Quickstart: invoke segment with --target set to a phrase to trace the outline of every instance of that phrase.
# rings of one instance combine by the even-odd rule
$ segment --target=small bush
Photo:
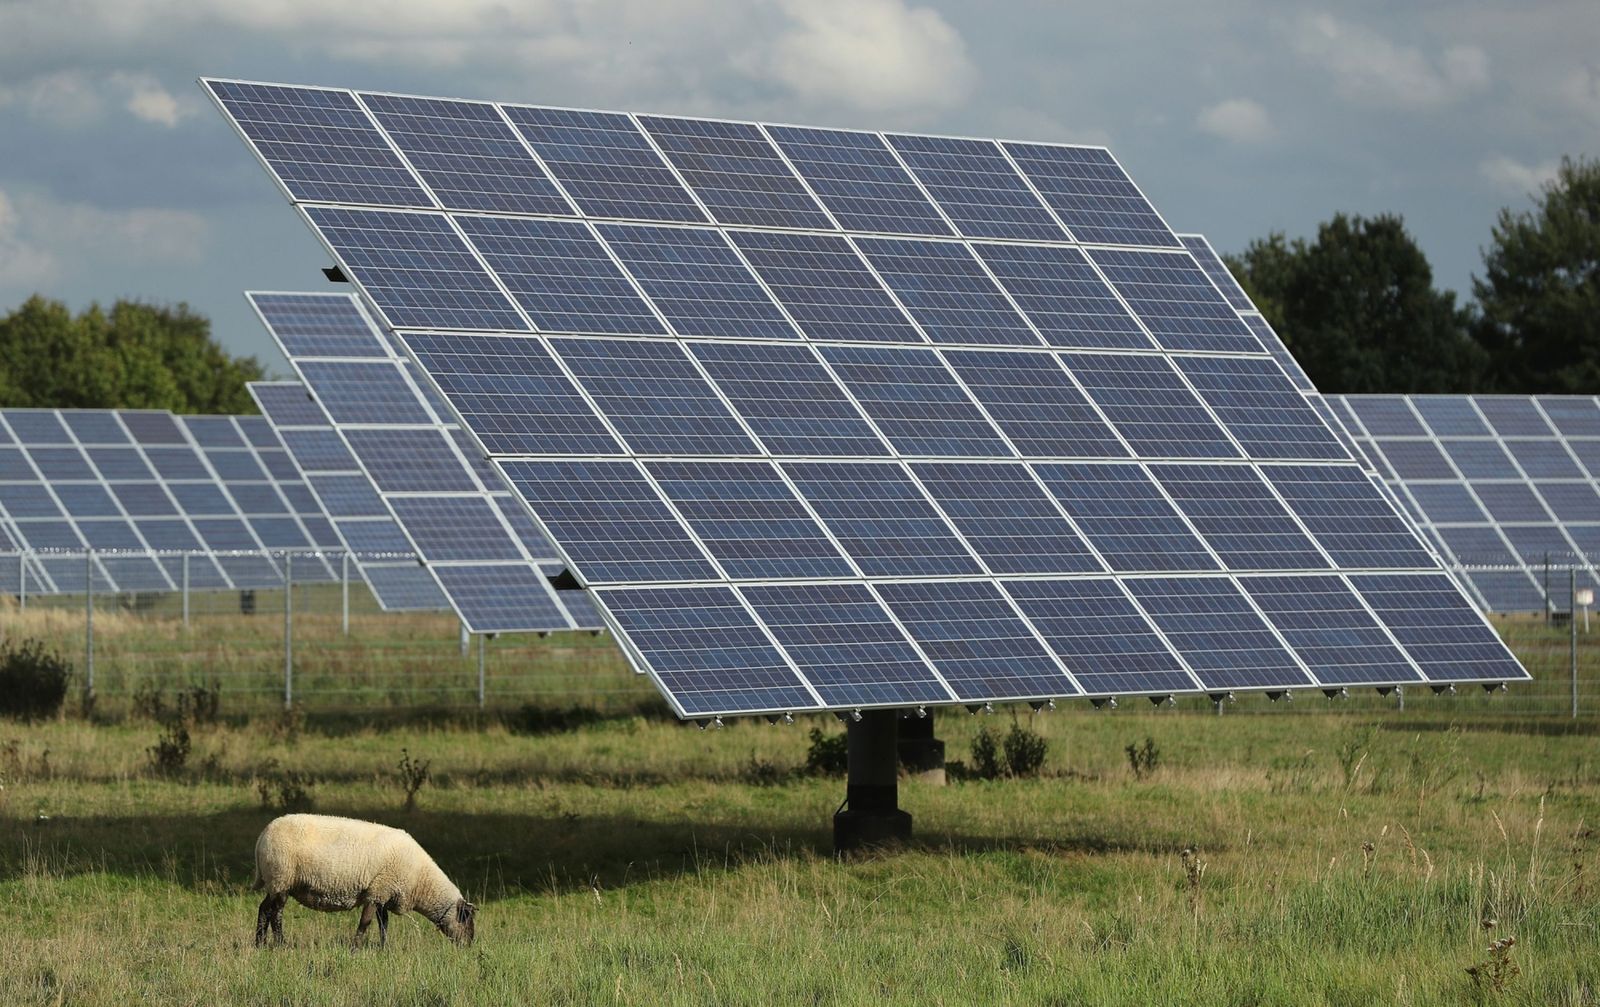
[[[397,766],[400,784],[405,794],[405,798],[402,811],[414,810],[418,793],[430,778],[429,767],[431,760],[412,760],[407,749],[402,748],[402,758]]]
[[[147,682],[142,682],[134,691],[131,698],[132,711],[135,716],[157,722],[165,720],[167,714],[165,694],[159,687]]]
[[[72,674],[72,666],[55,651],[46,651],[42,641],[28,639],[17,644],[9,640],[0,645],[0,715],[26,721],[33,721],[56,716],[62,708]]]
[[[292,747],[297,744],[305,724],[305,710],[296,702],[280,712],[271,724],[271,732],[287,745]]]
[[[255,785],[263,810],[280,810],[284,812],[308,811],[313,805],[312,791],[315,782],[311,774],[295,770],[284,770],[276,758],[271,758],[262,763],[255,776]]]
[[[1147,736],[1142,746],[1137,743],[1131,743],[1126,746],[1125,751],[1130,767],[1136,780],[1142,781],[1154,773],[1160,766],[1160,750],[1152,738]]]
[[[1005,761],[1011,775],[1017,777],[1030,777],[1037,776],[1043,765],[1048,749],[1048,743],[1038,733],[1015,722],[1003,740]]]
[[[971,746],[971,763],[969,771],[972,776],[980,779],[991,780],[998,779],[1004,772],[1000,748],[996,735],[985,725],[980,729]]]
[[[819,728],[812,728],[809,734],[810,744],[808,750],[804,770],[807,775],[838,777],[846,774],[848,767],[848,746],[846,733],[826,734]]]
[[[156,744],[147,750],[152,768],[166,776],[180,772],[185,765],[192,748],[188,722],[185,718],[175,717],[170,720],[158,737]]]
[[[743,782],[749,785],[761,787],[775,786],[783,783],[790,775],[784,768],[771,760],[758,757],[752,752],[740,775]]]

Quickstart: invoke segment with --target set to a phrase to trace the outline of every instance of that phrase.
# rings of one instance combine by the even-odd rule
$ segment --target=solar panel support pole
[[[1544,581],[1545,621],[1547,626],[1552,624],[1553,607],[1550,594],[1550,558],[1547,551],[1544,555]]]
[[[86,625],[84,706],[86,711],[92,706],[94,695],[94,632],[93,625],[94,603],[93,552],[91,548],[85,552],[85,607]]]
[[[25,611],[27,604],[27,577],[26,554],[19,551],[18,556],[19,591],[19,610]]]
[[[897,749],[899,714],[893,710],[860,711],[860,720],[847,720],[847,796],[844,804],[833,820],[835,854],[840,856],[871,847],[910,841],[913,817],[898,808],[898,753]]]
[[[345,637],[349,637],[350,627],[350,586],[349,553],[342,553],[341,564],[342,618],[342,630]]]
[[[185,631],[190,629],[190,554],[185,552],[182,557],[182,618]]]
[[[486,690],[485,657],[486,635],[479,635],[478,639],[477,670],[477,700],[480,710],[486,707]]]
[[[470,644],[469,634],[464,622],[459,622],[459,644],[460,656],[464,658],[468,657]]]
[[[945,766],[945,743],[935,737],[934,712],[928,709],[919,717],[915,712],[902,717],[898,725],[897,754],[899,762],[910,778],[937,786],[944,786],[947,782]]]
[[[285,552],[284,557],[284,598],[283,603],[284,629],[284,707],[287,711],[292,708],[293,701],[292,680],[293,656],[292,623],[292,553]]]
[[[1569,596],[1571,600],[1569,616],[1569,654],[1571,715],[1572,719],[1577,719],[1579,714],[1578,671],[1578,640],[1576,615],[1577,579],[1577,567],[1569,568],[1570,585]]]

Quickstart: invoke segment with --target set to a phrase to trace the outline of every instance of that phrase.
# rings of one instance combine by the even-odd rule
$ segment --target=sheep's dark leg
[[[389,914],[388,910],[382,906],[376,906],[376,916],[379,928],[380,942],[380,947],[385,947],[386,945]]]
[[[283,940],[281,914],[285,900],[285,896],[268,894],[260,903],[255,934],[255,946],[260,947],[266,945],[269,926],[280,944]]]
[[[375,903],[368,902],[363,905],[360,919],[352,946],[356,947],[360,945],[362,938],[376,917],[377,907]]]

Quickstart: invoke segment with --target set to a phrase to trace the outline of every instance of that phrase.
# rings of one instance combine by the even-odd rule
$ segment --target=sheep
[[[331,816],[290,813],[273,820],[262,831],[255,846],[256,888],[266,893],[258,909],[255,945],[265,945],[269,926],[276,943],[283,944],[282,910],[289,895],[313,911],[336,912],[362,908],[354,942],[358,944],[375,917],[379,925],[380,946],[386,944],[388,913],[417,910],[457,944],[471,944],[475,936],[475,909],[408,832],[376,823]]]

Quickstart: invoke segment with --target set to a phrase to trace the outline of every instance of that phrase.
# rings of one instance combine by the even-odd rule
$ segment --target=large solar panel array
[[[1217,287],[1104,149],[780,127],[208,81],[207,86],[382,320],[523,500],[600,607],[626,651],[683,716],[1095,696],[1513,680],[1526,674]]]
[[[298,420],[317,420],[320,430],[301,422],[282,431],[309,483],[319,487],[345,545],[358,555],[412,556],[423,563],[443,596],[472,632],[487,633],[600,628],[588,597],[581,591],[557,591],[549,580],[563,568],[554,550],[462,432],[445,406],[415,379],[415,369],[370,321],[353,294],[259,293],[247,296],[315,401],[302,401]],[[410,591],[410,608],[428,597],[408,581],[386,586],[391,594]],[[379,581],[400,576],[385,569],[377,574]]]
[[[1579,586],[1594,586],[1600,553],[1600,402],[1591,396],[1351,395],[1330,397],[1354,432],[1360,449],[1409,508],[1443,555],[1462,568],[1462,575],[1485,609],[1500,611],[1543,611],[1548,604],[1565,611],[1570,601],[1567,566],[1580,566]],[[1547,593],[1544,575],[1546,563],[1555,571]]]

